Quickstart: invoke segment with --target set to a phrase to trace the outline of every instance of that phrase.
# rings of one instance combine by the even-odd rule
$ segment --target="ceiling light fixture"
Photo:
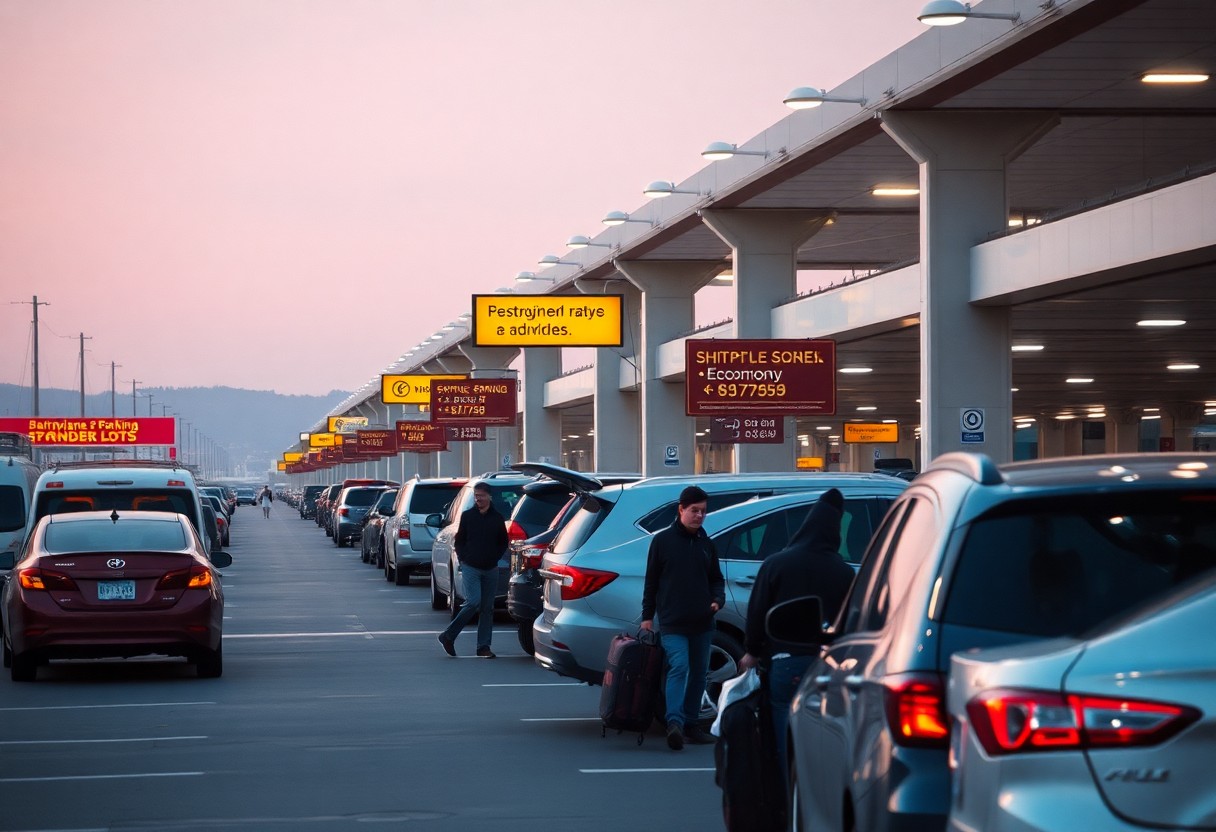
[[[829,95],[826,90],[813,87],[799,87],[794,89],[783,99],[783,103],[791,109],[798,110],[815,108],[825,103],[851,103],[863,106],[867,103],[866,98],[854,98]]]
[[[971,18],[1008,20],[1012,23],[1017,23],[1021,16],[1016,13],[992,13],[976,12],[972,10],[970,3],[964,3],[959,0],[930,0],[922,9],[916,18],[922,23],[932,26],[949,26],[959,24]],[[1050,2],[1045,4],[1045,8],[1050,6]]]
[[[1175,363],[1167,365],[1167,369],[1171,371],[1187,371],[1200,369],[1200,365],[1195,363]]]
[[[678,189],[672,181],[656,180],[647,185],[643,192],[646,197],[654,199],[661,198],[665,198],[674,194],[681,194],[699,196],[707,196],[697,191],[691,191]]]
[[[1137,322],[1137,326],[1144,327],[1174,327],[1186,325],[1186,320],[1176,319],[1145,319]]]
[[[1044,350],[1044,345],[1038,344],[1014,344],[1011,348],[1011,352],[1038,352]]]
[[[1066,379],[1066,383],[1073,384],[1083,384],[1092,383],[1095,379],[1088,377],[1071,377]]]
[[[572,235],[566,242],[567,247],[573,249],[579,249],[589,247],[596,247],[613,248],[611,244],[594,242],[591,238],[584,235]]]
[[[771,155],[768,151],[746,150],[739,148],[737,144],[716,141],[710,143],[701,153],[702,158],[712,161],[726,160],[735,156],[759,156],[767,158]]]
[[[844,374],[864,374],[872,372],[874,368],[859,366],[857,367],[843,367],[838,369],[838,372]]]
[[[871,191],[871,195],[882,197],[898,197],[915,196],[919,195],[920,191],[918,187],[903,185],[875,185]]]
[[[859,406],[855,409],[860,412],[863,411],[875,411],[878,409],[877,406]]]
[[[1141,78],[1142,83],[1155,84],[1190,84],[1203,83],[1209,80],[1209,75],[1204,73],[1172,72],[1145,73]]]

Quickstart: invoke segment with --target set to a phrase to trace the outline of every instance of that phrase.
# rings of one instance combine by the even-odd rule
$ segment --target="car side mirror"
[[[821,646],[830,642],[830,637],[825,631],[822,599],[818,596],[803,596],[776,605],[769,610],[765,618],[765,630],[769,639],[792,647],[812,648]]]
[[[233,561],[232,557],[229,553],[221,551],[213,551],[210,556],[211,563],[218,568],[224,568],[231,565]]]
[[[441,529],[443,526],[443,514],[439,513],[428,514],[425,521],[425,525],[432,528]]]
[[[12,550],[0,553],[0,570],[10,570],[15,566],[16,558],[16,553]]]

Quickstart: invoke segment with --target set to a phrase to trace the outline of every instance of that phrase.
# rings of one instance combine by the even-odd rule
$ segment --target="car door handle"
[[[849,675],[843,681],[844,685],[849,691],[857,692],[861,690],[864,680],[862,676],[858,675]]]
[[[754,586],[755,583],[754,576],[750,576],[752,577],[735,579],[733,582],[737,585],[743,587],[749,587]]]

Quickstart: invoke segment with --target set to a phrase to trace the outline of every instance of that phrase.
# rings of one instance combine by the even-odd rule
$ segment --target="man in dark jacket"
[[[474,506],[461,513],[453,540],[454,549],[460,564],[461,588],[464,600],[461,607],[446,629],[437,638],[449,656],[455,656],[455,639],[474,616],[478,616],[476,656],[486,658],[496,658],[491,649],[494,603],[498,582],[498,563],[509,542],[504,517],[493,507],[490,488],[485,482],[478,482],[473,486]]]
[[[785,738],[790,702],[813,656],[793,654],[779,645],[771,644],[765,632],[765,618],[772,607],[782,602],[809,595],[819,596],[826,622],[834,620],[853,581],[854,571],[839,553],[844,500],[841,491],[833,487],[821,495],[786,548],[766,558],[759,569],[749,601],[745,640],[746,654],[740,662],[742,668],[754,667],[763,660],[767,663],[769,692],[779,762],[785,766]]]
[[[708,501],[707,492],[696,486],[689,486],[680,493],[676,522],[653,536],[649,550],[642,604],[642,630],[652,630],[657,610],[660,637],[668,666],[665,686],[667,741],[672,750],[682,750],[686,738],[693,743],[708,743],[714,740],[698,724],[701,702],[705,688],[715,615],[725,602],[725,584],[714,545],[702,528]]]

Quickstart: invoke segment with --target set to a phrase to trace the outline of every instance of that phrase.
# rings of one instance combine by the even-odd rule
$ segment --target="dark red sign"
[[[13,432],[27,435],[34,446],[174,445],[175,439],[175,417],[5,417],[0,419],[0,432]]]
[[[726,417],[714,417],[710,419],[709,440],[713,443],[757,444],[779,444],[784,442],[784,416],[735,415]]]
[[[464,441],[484,441],[486,437],[485,432],[486,429],[484,425],[449,425],[445,426],[447,441],[451,442]]]
[[[432,422],[443,425],[474,424],[484,426],[515,425],[517,417],[517,381],[513,378],[501,379],[432,379],[430,391]]]
[[[830,415],[835,413],[835,342],[827,339],[779,339],[757,340],[687,339],[686,344],[686,411],[688,415],[720,416],[725,414]]]
[[[359,455],[378,456],[392,455],[397,453],[397,432],[388,430],[358,430],[356,434],[355,444]]]
[[[341,460],[345,462],[359,462],[366,461],[370,458],[369,455],[360,453],[357,445],[354,436],[350,436],[340,445],[335,448],[339,451]]]
[[[344,461],[343,450],[341,445],[336,447],[326,447],[320,449],[320,459],[322,463],[335,463]]]
[[[443,426],[425,422],[403,421],[396,421],[396,438],[398,451],[422,453],[447,450],[447,441]]]

